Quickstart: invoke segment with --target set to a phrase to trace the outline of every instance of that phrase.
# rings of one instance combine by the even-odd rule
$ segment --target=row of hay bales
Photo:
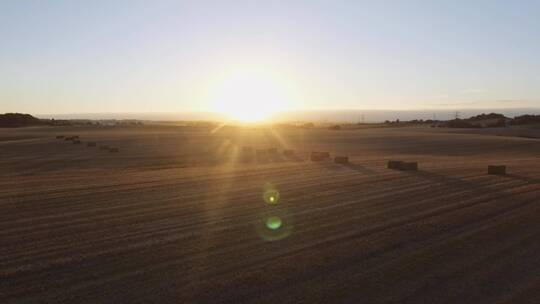
[[[240,160],[244,162],[249,162],[255,159],[259,162],[263,162],[276,161],[280,159],[280,156],[277,148],[254,149],[253,147],[249,146],[243,146],[240,152]]]
[[[418,163],[416,162],[409,162],[397,160],[389,160],[387,163],[387,168],[390,169],[405,171],[418,171]],[[506,166],[504,165],[488,165],[487,172],[490,175],[505,175],[506,173]]]
[[[258,162],[263,162],[280,161],[284,159],[298,159],[297,155],[295,150],[289,149],[285,149],[281,152],[275,147],[260,149],[256,149],[250,146],[244,146],[240,149],[239,158],[240,162],[250,162],[254,160]]]
[[[297,160],[295,161],[301,160],[298,156],[297,152],[292,149],[285,149],[280,153],[277,148],[254,149],[253,147],[249,146],[245,146],[240,149],[239,157],[240,161],[246,162],[251,161],[255,159],[259,162],[266,162],[271,161],[280,160],[282,156],[288,159]],[[316,162],[329,160],[331,159],[330,152],[325,152],[313,151],[310,156],[310,160]],[[345,164],[349,163],[349,159],[348,156],[334,156],[334,163]]]
[[[418,162],[405,161],[399,160],[389,160],[387,164],[387,168],[395,170],[406,171],[418,171],[419,169]],[[316,162],[327,161],[331,159],[330,152],[313,151],[310,156],[310,160]],[[507,170],[506,166],[502,165],[489,165],[487,170],[489,175],[505,175]],[[340,164],[348,164],[349,160],[348,156],[334,156],[334,162]]]
[[[70,141],[73,143],[71,144],[79,145],[83,143],[80,139],[79,135],[68,136],[62,135],[57,135],[55,138],[60,140],[63,139],[66,141]],[[118,153],[119,149],[115,147],[111,147],[107,145],[99,145],[99,150],[107,151],[111,153]],[[98,146],[96,142],[87,142],[86,145],[88,147],[96,147]]]
[[[397,160],[389,160],[387,163],[387,168],[395,170],[406,171],[419,171],[418,162],[414,162]],[[326,161],[331,159],[329,152],[312,151],[310,156],[310,160],[315,162]],[[502,165],[488,165],[488,174],[493,175],[506,175],[506,166]],[[346,156],[334,156],[334,162],[340,164],[348,164],[350,159]]]
[[[326,161],[331,159],[330,152],[326,152],[314,151],[310,153],[310,160],[315,162]],[[335,156],[334,159],[334,163],[343,164],[348,164],[349,162],[349,157],[347,156]]]

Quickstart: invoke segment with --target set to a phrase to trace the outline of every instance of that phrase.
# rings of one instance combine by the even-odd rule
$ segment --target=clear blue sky
[[[213,98],[219,98],[229,78],[244,79],[253,76],[264,84],[247,82],[259,95],[286,96],[286,109],[422,109],[540,107],[540,1],[38,1],[0,1],[0,112],[13,111],[39,113],[212,111],[216,109]]]

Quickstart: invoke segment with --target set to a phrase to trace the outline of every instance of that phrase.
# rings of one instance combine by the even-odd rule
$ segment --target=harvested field
[[[540,140],[475,134],[457,134],[425,128],[345,130],[299,129],[280,130],[223,128],[212,134],[212,128],[147,126],[134,128],[47,127],[0,130],[0,260],[0,298],[2,303],[68,302],[87,303],[313,303],[329,302],[362,303],[540,303]],[[348,155],[348,165],[325,162],[235,162],[233,156],[244,147],[276,147],[281,151],[285,146],[303,160],[310,160],[311,151],[329,151],[331,155]],[[85,140],[117,148],[123,153],[97,153],[92,149],[82,149],[55,139],[55,133],[70,135],[76,132]],[[422,163],[418,171],[387,170],[387,161],[393,159]],[[492,164],[504,164],[511,168],[511,175],[488,175],[485,168]]]

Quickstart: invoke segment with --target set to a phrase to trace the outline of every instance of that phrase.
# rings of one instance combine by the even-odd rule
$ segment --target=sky
[[[395,110],[540,107],[540,1],[125,1],[44,1],[0,0],[0,112],[53,113],[95,113],[224,111],[228,107],[253,113],[261,109],[270,111],[283,110],[369,109]]]

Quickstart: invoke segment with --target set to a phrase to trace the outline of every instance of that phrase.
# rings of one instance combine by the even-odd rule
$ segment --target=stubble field
[[[246,303],[306,303],[329,302],[354,303],[540,303],[540,139],[481,134],[456,134],[423,127],[331,131],[320,129],[222,128],[214,132],[207,127],[144,126],[140,127],[54,127],[0,129],[0,303],[72,302],[81,303]],[[281,154],[268,161],[243,161],[239,155],[243,147],[295,149],[296,157],[286,157]],[[310,151],[328,151],[333,155],[349,155],[349,165],[309,161]],[[389,170],[385,166],[388,159],[419,161],[419,172]],[[507,164],[508,176],[486,175],[488,164]],[[54,137],[58,135],[80,135],[80,146]],[[101,144],[118,147],[118,154],[98,149]],[[275,201],[265,202],[263,193],[271,187]],[[88,141],[97,142],[98,147],[86,147]]]

